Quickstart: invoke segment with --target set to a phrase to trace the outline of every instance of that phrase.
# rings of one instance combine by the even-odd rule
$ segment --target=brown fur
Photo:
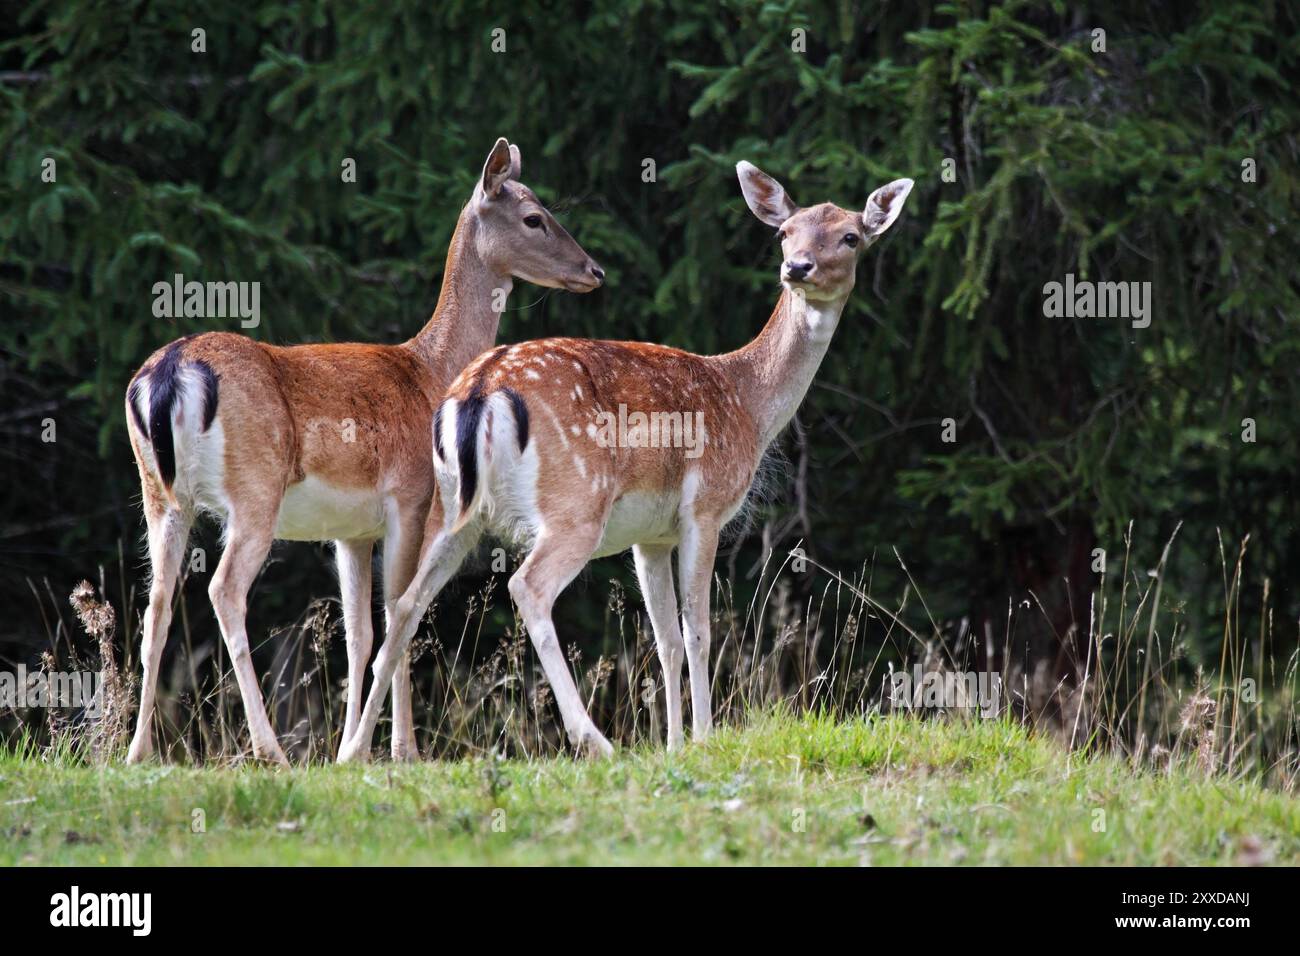
[[[182,346],[185,360],[206,362],[219,376],[221,419],[239,422],[238,428],[226,430],[227,493],[237,499],[245,489],[245,472],[279,475],[285,488],[313,474],[338,487],[403,489],[405,496],[428,497],[433,476],[429,467],[430,411],[453,370],[427,366],[410,345],[338,344],[274,346],[231,333],[215,332],[197,336]],[[343,441],[340,422],[355,423],[355,441]]]
[[[752,482],[762,449],[757,447],[757,431],[737,386],[715,359],[655,344],[555,338],[528,342],[508,347],[485,370],[483,358],[470,365],[448,389],[448,397],[463,401],[476,385],[488,394],[510,387],[524,396],[539,456],[538,506],[554,522],[562,511],[574,510],[586,515],[607,514],[614,501],[630,491],[654,492],[680,487],[688,467],[701,467],[703,496],[696,499],[696,508],[724,522],[739,506]],[[620,403],[630,411],[702,412],[708,440],[699,459],[689,459],[683,447],[601,447],[589,434],[602,410],[616,415]],[[575,457],[581,457],[587,474],[581,479],[575,472]],[[540,376],[531,381],[525,373],[531,370]]]

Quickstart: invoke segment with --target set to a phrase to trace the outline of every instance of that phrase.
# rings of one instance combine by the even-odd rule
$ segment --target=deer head
[[[850,211],[831,203],[824,203],[805,209],[796,205],[778,182],[748,162],[742,161],[736,166],[743,194],[749,207],[756,217],[777,229],[783,252],[780,280],[788,290],[801,290],[809,301],[843,299],[853,288],[856,264],[862,252],[879,238],[896,220],[914,184],[912,179],[899,179],[877,189],[871,194],[862,213]]]
[[[519,181],[521,162],[519,149],[500,137],[487,158],[472,200],[474,214],[479,226],[475,234],[478,254],[492,270],[542,286],[580,293],[590,292],[601,285],[605,273],[558,222],[528,187]]]

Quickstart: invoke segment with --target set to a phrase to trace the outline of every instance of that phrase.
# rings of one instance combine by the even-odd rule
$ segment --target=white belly
[[[632,492],[622,496],[614,503],[600,543],[593,557],[599,557],[620,553],[635,544],[674,543],[678,540],[678,509],[682,498],[676,492],[659,494]]]
[[[384,498],[376,491],[338,488],[310,475],[306,479],[289,487],[284,495],[279,512],[275,532],[276,539],[315,541],[375,537],[382,537],[385,527]]]

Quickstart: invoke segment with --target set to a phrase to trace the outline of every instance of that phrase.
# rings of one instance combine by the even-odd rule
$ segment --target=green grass
[[[312,766],[283,771],[259,767],[81,766],[66,760],[0,755],[0,864],[19,864],[953,864],[1222,864],[1300,860],[1300,801],[1246,782],[1205,776],[1189,766],[1141,773],[1110,757],[1071,757],[1058,745],[1005,721],[943,722],[891,716],[839,722],[824,717],[769,714],[672,756],[651,748],[621,752],[609,762],[482,760],[359,767]],[[202,811],[206,832],[191,832],[196,809]]]

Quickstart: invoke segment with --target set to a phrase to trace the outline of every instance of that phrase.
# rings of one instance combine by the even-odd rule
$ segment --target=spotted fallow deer
[[[710,732],[710,583],[720,529],[742,506],[766,448],[793,416],[821,363],[855,280],[855,267],[864,250],[893,224],[914,184],[905,178],[873,191],[862,214],[827,203],[799,209],[777,182],[744,161],[737,168],[744,197],[757,218],[778,229],[784,255],[781,298],[759,336],[737,352],[705,357],[658,345],[557,338],[495,348],[476,359],[458,376],[434,416],[434,445],[440,490],[431,508],[416,576],[396,604],[374,666],[375,680],[355,735],[342,744],[339,760],[363,758],[394,667],[414,634],[424,609],[484,530],[532,543],[528,555],[508,586],[543,665],[570,741],[580,752],[602,756],[613,749],[586,712],[557,641],[550,611],[557,596],[592,558],[631,549],[665,676],[668,746],[673,750],[683,742],[680,690],[682,656],[688,661],[694,736]],[[676,547],[683,623],[680,630],[671,563]]]
[[[179,339],[153,354],[130,382],[126,403],[129,433],[141,478],[153,579],[143,625],[143,678],[137,727],[127,757],[132,763],[150,755],[158,670],[189,530],[197,512],[214,513],[224,524],[224,550],[208,591],[232,662],[247,716],[254,756],[285,763],[265,710],[245,630],[246,596],[274,540],[335,540],[349,661],[344,740],[355,731],[371,647],[371,558],[374,542],[382,538],[384,602],[389,616],[416,568],[423,528],[436,484],[430,448],[432,411],[457,372],[493,342],[513,278],[574,292],[588,292],[600,286],[605,274],[520,180],[519,149],[499,138],[485,162],[480,180],[459,218],[448,252],[440,295],[432,317],[417,335],[401,345],[331,344],[278,347],[230,333],[210,333]],[[400,760],[415,756],[408,666],[391,677],[394,694],[393,755]]]

